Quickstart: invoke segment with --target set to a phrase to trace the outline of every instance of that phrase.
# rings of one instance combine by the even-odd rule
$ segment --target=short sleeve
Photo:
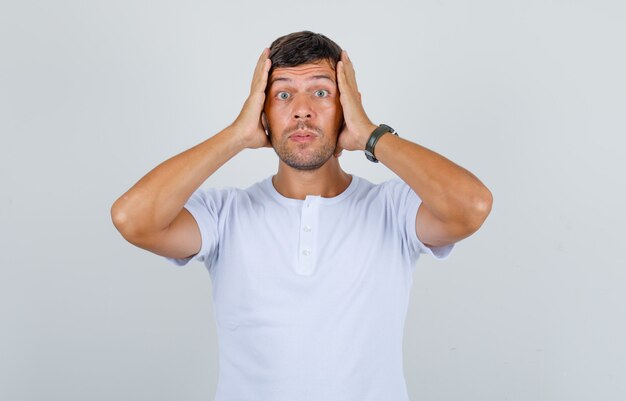
[[[167,260],[178,266],[183,266],[193,259],[205,263],[208,267],[216,255],[218,249],[220,216],[228,203],[229,193],[228,189],[206,189],[200,188],[193,193],[183,207],[188,210],[195,220],[198,226],[201,236],[201,250],[196,254],[186,258],[174,258],[166,257]]]
[[[412,253],[416,256],[420,254],[428,254],[440,260],[446,259],[451,253],[455,244],[451,244],[438,247],[430,247],[421,242],[417,236],[415,223],[417,214],[422,201],[412,188],[401,179],[393,179],[386,182],[391,200],[394,204],[394,208],[397,212],[399,226],[403,228],[402,231],[403,242],[407,243]]]

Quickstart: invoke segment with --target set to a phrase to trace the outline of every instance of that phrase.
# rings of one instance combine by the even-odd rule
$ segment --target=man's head
[[[290,167],[302,170],[312,170],[320,167],[331,158],[336,147],[338,134],[343,122],[343,113],[340,102],[335,70],[337,62],[341,57],[341,48],[334,42],[323,35],[307,31],[302,31],[280,37],[271,44],[269,57],[272,62],[266,92],[266,101],[264,111],[264,125],[268,132],[273,146],[280,159]]]

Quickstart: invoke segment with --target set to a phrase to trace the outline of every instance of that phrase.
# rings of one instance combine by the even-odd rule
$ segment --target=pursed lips
[[[288,137],[291,138],[300,138],[315,137],[318,135],[315,133],[310,131],[302,130],[297,130]]]

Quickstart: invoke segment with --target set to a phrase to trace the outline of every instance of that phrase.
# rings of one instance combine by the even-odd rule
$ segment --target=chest
[[[360,308],[367,310],[382,298],[391,303],[396,297],[401,304],[410,286],[410,271],[402,254],[401,237],[392,213],[384,209],[356,203],[346,208],[312,202],[292,207],[271,207],[261,205],[231,213],[226,217],[219,245],[218,256],[212,270],[213,293],[218,320],[231,325],[302,324],[304,318],[311,325],[322,310],[327,318],[329,311],[345,308]]]

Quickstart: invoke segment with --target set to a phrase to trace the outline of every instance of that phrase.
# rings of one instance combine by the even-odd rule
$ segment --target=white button
[[[311,231],[311,227],[307,225],[306,224],[303,228],[303,229],[305,232],[309,232]]]
[[[304,249],[302,252],[303,255],[305,256],[309,256],[311,252],[309,249]]]

